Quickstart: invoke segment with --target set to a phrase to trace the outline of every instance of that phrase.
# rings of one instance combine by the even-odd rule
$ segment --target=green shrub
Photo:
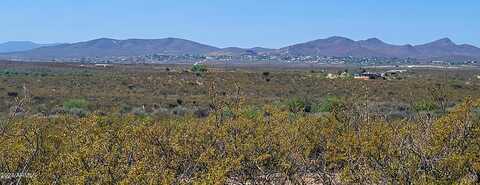
[[[256,106],[251,106],[247,108],[243,111],[243,116],[244,114],[247,118],[252,119],[259,118],[257,117],[261,116],[261,108]]]
[[[72,99],[65,101],[63,104],[63,106],[65,110],[78,109],[88,109],[88,101],[87,101],[83,99]]]
[[[232,118],[236,115],[235,114],[229,107],[225,107],[222,112],[222,116],[226,118]]]
[[[438,105],[431,101],[426,100],[422,100],[414,104],[413,108],[416,112],[429,111],[433,111],[438,109],[439,108]]]
[[[194,64],[191,69],[191,71],[198,74],[202,73],[207,72],[207,67],[205,65],[201,64]]]
[[[286,104],[290,112],[295,113],[301,112],[304,111],[306,103],[302,100],[299,98],[292,98],[286,102]]]
[[[5,70],[1,70],[0,73],[1,74],[8,76],[12,76],[17,75],[20,73],[14,70],[4,69]]]
[[[325,98],[324,99],[321,104],[318,105],[313,108],[315,109],[311,112],[330,112],[334,110],[336,108],[340,107],[344,105],[344,101],[340,98],[335,96],[329,96]]]
[[[122,114],[126,114],[132,111],[133,108],[130,106],[126,104],[122,104],[121,103],[119,112]]]

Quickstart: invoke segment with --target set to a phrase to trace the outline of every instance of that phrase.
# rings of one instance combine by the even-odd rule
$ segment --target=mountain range
[[[218,48],[182,39],[173,38],[157,39],[137,39],[119,40],[107,38],[102,38],[89,41],[69,44],[64,44],[52,46],[42,47],[26,51],[7,53],[4,55],[11,56],[40,59],[45,58],[69,58],[92,57],[124,56],[137,56],[151,54],[167,54],[172,55],[195,54],[201,54],[213,52],[219,50]]]
[[[153,54],[182,55],[186,54],[209,55],[228,55],[232,56],[264,54],[269,55],[318,56],[331,56],[344,57],[348,56],[359,57],[386,57],[409,58],[430,58],[447,57],[480,58],[480,49],[472,45],[464,44],[459,45],[447,38],[440,39],[429,43],[418,45],[395,45],[386,43],[377,38],[356,41],[348,38],[335,36],[329,38],[316,40],[289,46],[277,49],[273,49],[257,47],[248,49],[236,47],[220,48],[183,39],[176,38],[154,39],[134,39],[120,40],[105,38],[83,42],[46,46],[33,48],[27,51],[21,51],[5,53],[0,55],[11,57],[16,57],[40,59],[53,58],[103,57],[114,56],[135,56]]]
[[[47,46],[52,46],[57,45],[59,44],[40,44],[29,41],[9,41],[11,42],[0,43],[0,53],[14,52],[25,51],[34,49]]]
[[[283,54],[296,55],[308,55],[331,56],[344,56],[365,57],[369,57],[373,56],[380,57],[417,58],[449,57],[456,56],[471,57],[475,58],[480,57],[480,48],[470,45],[465,44],[459,45],[447,38],[440,39],[429,43],[414,46],[409,44],[405,45],[395,45],[386,43],[377,38],[373,38],[365,40],[356,41],[342,37],[331,37],[326,39],[321,39],[286,47],[279,49],[279,52]]]

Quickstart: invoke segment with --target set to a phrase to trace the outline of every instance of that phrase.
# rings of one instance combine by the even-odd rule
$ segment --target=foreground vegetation
[[[479,182],[480,168],[480,124],[478,111],[480,102],[467,99],[463,103],[438,119],[429,119],[428,115],[420,115],[416,122],[402,120],[389,122],[379,119],[370,119],[361,114],[355,115],[347,108],[334,105],[330,113],[320,116],[307,115],[301,112],[293,113],[287,109],[280,109],[273,106],[265,106],[259,109],[243,105],[241,101],[230,103],[222,102],[207,119],[189,117],[154,120],[145,117],[132,116],[121,117],[91,114],[83,118],[61,116],[56,118],[32,117],[12,119],[2,124],[0,136],[0,172],[36,174],[35,178],[20,178],[21,182],[40,184],[105,184],[117,183],[130,184],[231,184],[251,182],[270,183],[379,184],[473,184]],[[9,179],[8,183],[20,179]],[[229,114],[225,114],[227,106]]]
[[[347,69],[280,70],[276,69],[225,69],[211,68],[201,65],[193,66],[121,65],[108,68],[81,67],[75,64],[0,63],[0,133],[0,184],[269,184],[479,184],[480,175],[480,79],[475,77],[479,70],[459,70],[447,71],[435,70],[412,70],[394,79],[363,81],[348,79],[325,79],[328,73],[343,72]]]

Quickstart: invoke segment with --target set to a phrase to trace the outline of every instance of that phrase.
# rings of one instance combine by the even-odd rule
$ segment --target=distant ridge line
[[[439,39],[425,44],[415,45],[408,44],[404,45],[399,45],[389,44],[377,38],[371,38],[357,41],[344,37],[335,36],[329,38],[313,40],[308,42],[300,43],[276,49],[258,47],[250,48],[231,47],[225,48],[221,48],[184,39],[176,38],[150,39],[130,39],[120,40],[108,38],[103,38],[82,42],[68,44],[52,45],[35,48],[25,51],[11,52],[0,54],[0,56],[41,59],[54,58],[108,57],[125,56],[137,56],[153,54],[180,55],[190,54],[195,55],[229,55],[233,56],[246,55],[287,55],[304,56],[365,57],[417,58],[452,57],[465,57],[480,58],[480,48],[467,44],[458,45],[448,38]]]

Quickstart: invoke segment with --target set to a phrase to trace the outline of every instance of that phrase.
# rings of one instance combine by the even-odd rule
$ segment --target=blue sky
[[[248,47],[260,46],[276,48],[292,44],[336,35],[348,37],[356,40],[377,37],[392,44],[422,43],[445,37],[449,37],[457,43],[469,43],[480,46],[480,1],[476,0],[399,0],[395,1],[391,0],[0,0],[0,42],[15,40],[29,40],[42,43],[57,42],[78,42],[103,37],[122,39],[129,38],[152,38],[179,37],[221,47],[235,46]]]

